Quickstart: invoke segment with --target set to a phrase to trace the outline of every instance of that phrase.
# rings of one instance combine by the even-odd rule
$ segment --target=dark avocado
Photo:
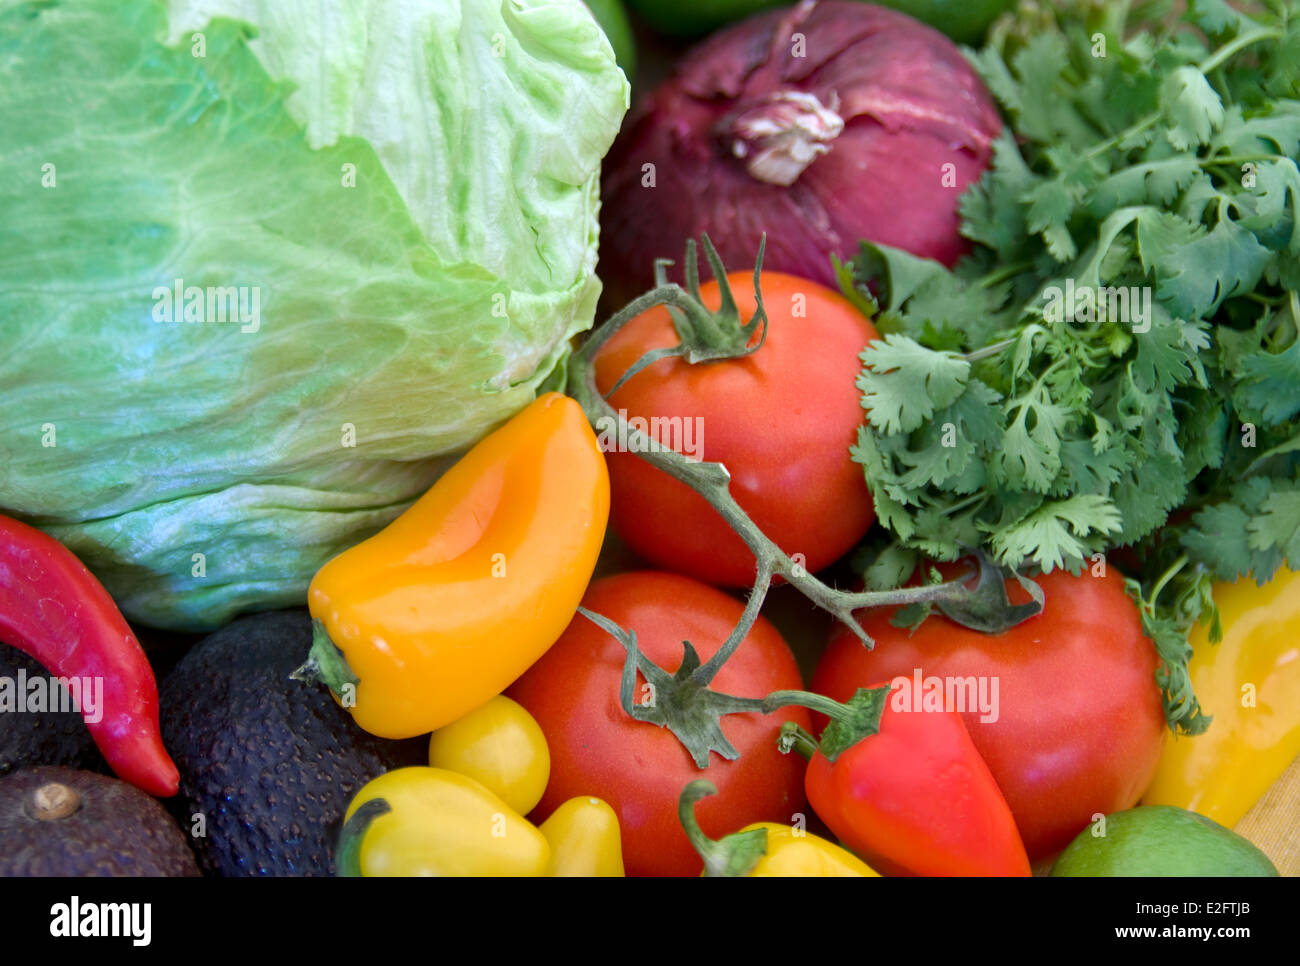
[[[182,831],[163,807],[149,795],[118,779],[65,767],[43,766],[14,772],[0,780],[0,876],[110,876],[157,877],[198,876],[200,872]]]
[[[107,768],[80,714],[74,711],[42,711],[0,714],[0,777],[16,770],[41,765],[59,765],[106,773]],[[48,680],[50,675],[40,664],[15,648],[0,642],[0,678],[8,678],[16,688],[21,681],[40,677]]]
[[[426,739],[397,742],[377,738],[361,730],[322,686],[290,679],[290,674],[305,660],[311,645],[311,620],[304,611],[286,611],[244,617],[204,639],[179,662],[161,686],[163,741],[180,770],[180,793],[171,805],[181,825],[191,831],[191,844],[205,873],[226,876],[323,876],[333,874],[333,854],[342,816],[354,793],[370,779],[399,766],[428,763]]]

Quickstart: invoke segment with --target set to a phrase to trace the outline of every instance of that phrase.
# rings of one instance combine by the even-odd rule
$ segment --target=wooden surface
[[[1250,840],[1270,858],[1283,876],[1300,876],[1300,757],[1286,771],[1244,817],[1235,825],[1235,831]]]

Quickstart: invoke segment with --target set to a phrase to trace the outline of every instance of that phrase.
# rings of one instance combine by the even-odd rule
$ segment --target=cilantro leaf
[[[856,383],[863,393],[862,404],[867,411],[870,424],[889,433],[910,431],[931,417],[936,407],[948,406],[962,394],[971,365],[954,354],[934,351],[926,348],[907,336],[891,334],[869,344],[860,355],[864,368]]]
[[[1224,330],[1219,333],[1220,353],[1223,367],[1233,380],[1232,397],[1238,409],[1249,419],[1257,419],[1270,426],[1294,419],[1300,412],[1300,337],[1293,339],[1290,345],[1278,352],[1271,351],[1265,340],[1273,329],[1286,324],[1300,326],[1300,296],[1295,301],[1296,308],[1263,314],[1251,331]]]
[[[1248,543],[1252,551],[1268,551],[1275,548],[1286,557],[1289,562],[1300,564],[1300,485],[1278,484],[1261,503],[1259,514],[1247,523]]]
[[[1046,493],[1061,467],[1060,456],[1061,436],[1071,415],[1067,409],[1054,403],[1039,388],[1007,402],[1007,410],[1013,417],[1006,429],[1001,451],[994,456],[994,466],[1003,481],[1010,486],[1021,485],[1033,491]]]
[[[1146,331],[1134,333],[1137,350],[1133,365],[1134,379],[1145,391],[1165,393],[1196,378],[1203,383],[1204,373],[1197,352],[1209,345],[1203,325],[1194,326],[1174,320],[1164,319],[1153,322]]]
[[[1021,156],[1010,130],[1004,130],[993,143],[993,164],[976,183],[965,192],[959,202],[959,211],[962,217],[962,234],[967,238],[987,246],[1003,258],[1012,258],[1023,244],[1026,233],[1024,210],[1019,200],[1037,180]]]
[[[1300,152],[1300,105],[1292,101],[1280,101],[1247,116],[1238,105],[1228,109],[1222,129],[1215,136],[1211,145],[1214,154],[1244,155],[1249,156],[1274,150],[1282,155],[1294,157]]]
[[[1183,534],[1181,544],[1196,560],[1206,563],[1220,580],[1231,581],[1251,571],[1251,556],[1247,529],[1251,519],[1243,508],[1230,502],[1203,508],[1193,518],[1194,526]]]
[[[1049,92],[1055,90],[1068,57],[1065,44],[1061,34],[1054,32],[1042,32],[1030,38],[1029,42],[1014,55],[1013,64],[1023,90],[1027,87],[1039,92]],[[1069,131],[1071,126],[1064,118],[1071,109],[1067,104],[1039,96],[1020,99],[1018,109],[1010,108],[1017,117],[1019,130],[1037,140],[1050,141]]]
[[[1202,712],[1193,691],[1187,665],[1193,651],[1187,640],[1187,629],[1182,622],[1171,616],[1154,616],[1143,609],[1143,630],[1153,642],[1161,662],[1156,674],[1157,684],[1161,689],[1166,719],[1172,728],[1184,734],[1193,735],[1204,732],[1211,722]]]
[[[1235,390],[1234,397],[1243,408],[1259,412],[1267,423],[1272,424],[1292,419],[1300,412],[1300,338],[1285,350],[1276,354],[1260,350],[1243,357],[1235,369],[1241,381]]]
[[[1183,66],[1170,72],[1161,90],[1161,107],[1168,125],[1165,138],[1178,150],[1185,150],[1194,145],[1206,144],[1214,131],[1223,124],[1225,114],[1222,100],[1201,71],[1191,66]]]
[[[1170,158],[1126,167],[1110,175],[1099,183],[1089,200],[1090,210],[1096,214],[1104,214],[1122,206],[1170,203],[1201,170],[1197,158],[1180,155]]]
[[[863,241],[852,263],[855,280],[862,289],[873,284],[879,294],[878,299],[885,312],[894,312],[920,288],[933,280],[947,281],[948,273],[942,264],[933,260],[919,257],[898,249],[877,245]]]
[[[1268,160],[1252,163],[1254,186],[1250,194],[1240,199],[1239,206],[1250,212],[1237,220],[1238,224],[1253,231],[1268,248],[1285,248],[1290,254],[1300,254],[1300,170],[1294,160],[1286,158],[1273,161]]]
[[[1185,318],[1203,317],[1212,314],[1225,298],[1250,291],[1257,284],[1273,254],[1259,242],[1251,232],[1226,219],[1220,221],[1209,233],[1161,255],[1153,264],[1160,282],[1158,296],[1173,314]]]
[[[1204,235],[1204,226],[1193,223],[1175,213],[1147,207],[1136,217],[1138,252],[1143,270],[1149,272]]]
[[[870,547],[868,553],[855,555],[853,562],[854,569],[862,575],[866,590],[888,590],[903,586],[912,577],[920,560],[919,554],[912,550],[903,548],[894,543],[889,543],[881,547]]]
[[[1193,515],[1190,526],[1183,533],[1180,541],[1192,560],[1214,573],[1221,580],[1234,580],[1250,574],[1261,583],[1271,578],[1281,564],[1284,554],[1277,542],[1268,542],[1261,535],[1252,537],[1251,523],[1264,513],[1264,506],[1278,489],[1286,493],[1295,487],[1295,483],[1264,477],[1253,477],[1233,486],[1226,501],[1201,508]],[[1275,506],[1283,515],[1286,511],[1286,499]]]
[[[863,467],[873,501],[873,506],[879,523],[905,541],[915,532],[902,501],[890,493],[899,491],[898,480],[885,456],[875,435],[865,426],[859,430],[857,444],[849,449],[851,457]]]
[[[990,542],[996,558],[1002,562],[1019,562],[1027,560],[1047,571],[1072,563],[1076,565],[1098,545],[1082,539],[1092,534],[1103,535],[1120,531],[1120,513],[1107,497],[1099,494],[1078,494],[1067,499],[1047,502],[1015,524],[1001,528],[993,533]]]
[[[1090,440],[1076,438],[1065,441],[1061,448],[1062,469],[1067,483],[1066,492],[1089,493],[1104,493],[1119,480],[1121,474],[1132,465],[1123,447],[1104,447],[1098,452]]]

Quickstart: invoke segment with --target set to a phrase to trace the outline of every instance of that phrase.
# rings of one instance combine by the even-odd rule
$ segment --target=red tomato
[[[984,679],[988,699],[997,685],[996,720],[981,721],[981,712],[969,700],[963,713],[972,738],[1007,799],[1031,859],[1044,857],[1068,844],[1096,813],[1108,814],[1135,806],[1155,772],[1166,730],[1161,698],[1154,676],[1158,660],[1153,643],[1143,634],[1137,607],[1124,591],[1122,577],[1110,567],[1104,576],[1073,576],[1061,570],[1036,579],[1046,594],[1045,611],[1002,634],[986,635],[961,627],[936,613],[911,634],[888,623],[894,609],[876,611],[861,622],[877,646],[869,652],[846,627],[838,627],[814,674],[812,689],[840,700],[850,698],[858,686],[920,671],[924,677]],[[1007,581],[1013,603],[1029,599],[1015,581]]]
[[[632,417],[680,418],[688,422],[649,424],[648,435],[681,451],[689,445],[704,460],[723,463],[732,474],[731,493],[754,521],[787,554],[802,554],[808,571],[823,569],[854,546],[874,521],[874,510],[862,471],[849,455],[865,417],[855,383],[861,367],[858,354],[878,333],[844,298],[816,283],[770,271],[760,281],[769,323],[765,344],[752,355],[738,359],[691,365],[680,359],[663,359],[631,378],[609,401]],[[720,585],[743,587],[755,579],[755,561],[747,546],[703,498],[632,453],[610,451],[611,525],[629,547],[657,566]],[[604,393],[646,352],[678,341],[667,310],[661,305],[637,317],[613,337],[594,360],[597,385]],[[748,320],[755,307],[752,274],[732,273],[728,278],[743,320]],[[702,302],[711,309],[720,305],[719,285],[712,281],[701,286]],[[698,427],[698,440],[685,434]]]
[[[703,865],[681,828],[677,812],[680,793],[689,781],[706,776],[719,790],[696,807],[700,825],[716,839],[757,821],[789,822],[807,807],[803,791],[804,761],[796,754],[781,755],[776,746],[781,724],[789,719],[810,728],[810,716],[804,708],[786,708],[769,715],[750,713],[725,716],[720,727],[741,755],[731,762],[713,754],[708,768],[701,771],[676,737],[666,729],[630,718],[619,704],[619,688],[626,651],[609,635],[579,614],[552,648],[506,693],[526,708],[541,725],[550,747],[551,773],[544,797],[530,817],[539,823],[564,801],[585,794],[605,799],[617,813],[621,828],[624,863],[628,875],[698,875]],[[680,665],[683,640],[689,640],[706,663],[741,617],[742,605],[731,596],[683,576],[637,571],[593,581],[582,605],[637,633],[638,645],[651,660],[670,673]],[[762,616],[712,683],[713,690],[746,697],[762,697],[775,690],[803,687],[796,663],[781,634]],[[638,673],[635,701],[643,700],[644,678]]]

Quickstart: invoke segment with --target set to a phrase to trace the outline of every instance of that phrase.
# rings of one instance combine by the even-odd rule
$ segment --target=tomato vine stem
[[[748,355],[760,347],[768,325],[759,286],[763,246],[759,248],[753,275],[756,311],[748,323],[741,326],[725,271],[706,235],[702,242],[721,291],[721,311],[712,313],[700,302],[694,243],[687,244],[687,288],[665,282],[661,264],[656,266],[657,287],[630,302],[595,331],[571,357],[567,377],[567,392],[581,405],[592,427],[618,426],[619,435],[639,457],[704,497],[735,531],[755,556],[755,579],[741,617],[725,641],[706,663],[701,664],[693,647],[686,641],[683,666],[671,676],[640,654],[633,634],[582,608],[581,612],[619,640],[628,653],[620,696],[625,710],[633,717],[668,727],[682,740],[700,767],[706,767],[710,750],[732,759],[738,755],[717,726],[717,718],[728,713],[766,710],[761,699],[736,698],[709,691],[707,687],[752,629],[774,578],[779,575],[813,603],[850,628],[865,647],[875,646],[854,612],[866,609],[914,604],[932,605],[955,622],[986,633],[998,633],[1042,612],[1043,593],[1034,582],[1019,578],[1033,600],[1014,606],[1008,600],[1003,570],[976,548],[974,569],[950,581],[888,590],[844,591],[827,585],[784,552],[753,521],[730,492],[730,474],[723,464],[693,459],[675,451],[629,423],[607,399],[633,375],[666,358],[679,358],[687,364],[707,364]],[[651,351],[636,362],[605,395],[596,384],[594,359],[614,335],[641,314],[661,304],[671,312],[680,344]],[[655,687],[658,705],[652,709],[633,703],[636,670]]]

